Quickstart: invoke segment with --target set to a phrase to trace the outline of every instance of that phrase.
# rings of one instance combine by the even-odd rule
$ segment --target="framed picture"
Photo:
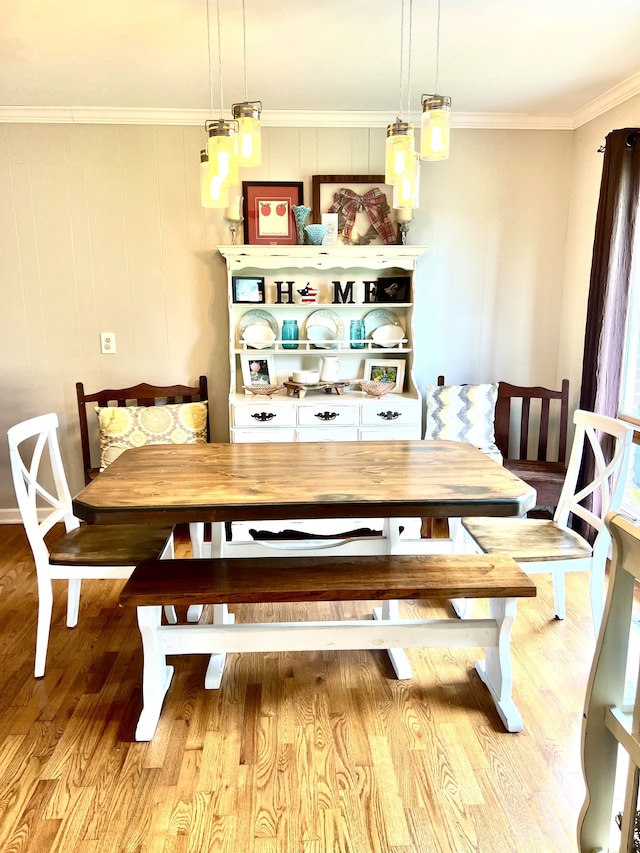
[[[303,204],[303,182],[259,182],[243,181],[243,196],[244,240],[245,244],[260,245],[297,245],[297,233],[295,220],[292,207]]]
[[[398,243],[397,211],[392,208],[393,190],[391,186],[385,183],[384,175],[313,175],[312,180],[312,216],[314,222],[321,223],[322,214],[333,212],[338,213],[338,242],[346,245],[394,244]],[[358,205],[349,204],[350,200],[358,200]]]
[[[375,301],[381,303],[405,303],[410,302],[410,287],[411,279],[407,276],[399,276],[397,277],[382,277],[377,279],[375,294]]]
[[[405,361],[402,359],[373,358],[365,360],[364,380],[369,381],[387,381],[396,383],[396,391],[402,392],[404,387]]]
[[[258,353],[249,355],[244,353],[240,355],[242,369],[243,385],[272,384],[276,384],[276,376],[275,365],[273,356],[266,356]]]
[[[265,281],[264,277],[252,277],[232,276],[232,298],[234,303],[265,303]]]

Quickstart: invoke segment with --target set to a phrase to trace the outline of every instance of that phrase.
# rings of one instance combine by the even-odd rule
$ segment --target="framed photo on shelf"
[[[375,294],[375,301],[379,303],[406,303],[410,301],[410,288],[411,280],[409,276],[398,276],[396,277],[382,277],[377,279]]]
[[[264,277],[254,277],[232,276],[232,298],[234,303],[265,303],[265,281]]]
[[[396,244],[398,240],[397,211],[392,208],[393,188],[385,182],[385,175],[313,175],[312,180],[312,221],[319,224],[322,220],[322,214],[328,213],[333,205],[338,215],[338,243],[350,245],[369,245]],[[356,196],[359,208],[364,202],[364,208],[357,211],[354,218],[348,202]]]
[[[405,362],[403,359],[390,359],[382,357],[383,358],[373,358],[365,360],[364,380],[369,381],[395,382],[397,392],[402,393],[404,386]]]
[[[243,384],[244,386],[257,385],[276,384],[276,375],[275,364],[273,356],[266,356],[257,352],[255,355],[242,353],[240,356],[241,361]],[[248,394],[252,392],[247,391]]]
[[[243,220],[245,244],[258,245],[297,245],[296,224],[292,207],[303,204],[303,182],[279,182],[243,181]]]

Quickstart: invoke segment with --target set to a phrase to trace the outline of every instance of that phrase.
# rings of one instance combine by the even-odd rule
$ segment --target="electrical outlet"
[[[101,346],[101,354],[116,354],[116,346],[115,333],[109,332],[100,332]]]

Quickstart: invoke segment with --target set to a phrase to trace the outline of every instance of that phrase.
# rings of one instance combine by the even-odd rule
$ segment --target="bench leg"
[[[205,689],[219,689],[226,660],[226,652],[212,654],[209,661],[205,675]],[[214,604],[213,623],[218,625],[225,624],[234,624],[235,620],[235,615],[229,612],[226,604]]]
[[[513,680],[510,653],[510,635],[517,608],[517,599],[513,598],[489,599],[490,615],[496,622],[498,633],[496,646],[487,648],[485,661],[476,661],[476,670],[493,697],[498,713],[508,732],[518,732],[523,730],[523,721],[512,699],[512,688]]]
[[[152,739],[158,723],[164,699],[173,675],[174,667],[166,665],[166,658],[158,631],[161,624],[162,606],[137,607],[137,614],[143,649],[143,669],[142,684],[143,706],[135,732],[135,741],[148,741]]]
[[[396,675],[399,680],[404,680],[412,678],[412,671],[410,663],[405,651],[401,648],[388,648],[387,652]],[[374,619],[381,620],[395,620],[399,619],[399,605],[397,600],[384,600],[382,607],[374,608],[373,613]]]

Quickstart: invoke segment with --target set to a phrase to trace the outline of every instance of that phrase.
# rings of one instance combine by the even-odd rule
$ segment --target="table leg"
[[[398,679],[405,680],[412,677],[412,672],[411,665],[404,649],[400,648],[389,648],[387,651],[392,665]],[[382,607],[374,608],[373,613],[374,618],[378,620],[395,620],[399,619],[399,605],[397,600],[384,600]]]
[[[143,651],[143,665],[142,686],[143,706],[135,732],[136,741],[151,741],[157,727],[164,699],[172,679],[174,667],[166,665],[166,658],[158,632],[161,624],[162,606],[157,606],[137,607],[138,623],[142,639]]]
[[[512,699],[512,690],[513,680],[510,653],[510,635],[517,608],[517,599],[513,598],[489,599],[490,617],[495,620],[498,632],[496,646],[486,648],[486,657],[484,661],[476,661],[476,671],[487,687],[493,698],[500,717],[508,732],[518,732],[523,730],[523,720]]]
[[[205,675],[205,689],[219,689],[226,660],[226,652],[212,654],[209,661]],[[213,608],[214,609],[213,620],[213,624],[234,624],[235,620],[235,615],[229,612],[226,604],[215,604]]]

